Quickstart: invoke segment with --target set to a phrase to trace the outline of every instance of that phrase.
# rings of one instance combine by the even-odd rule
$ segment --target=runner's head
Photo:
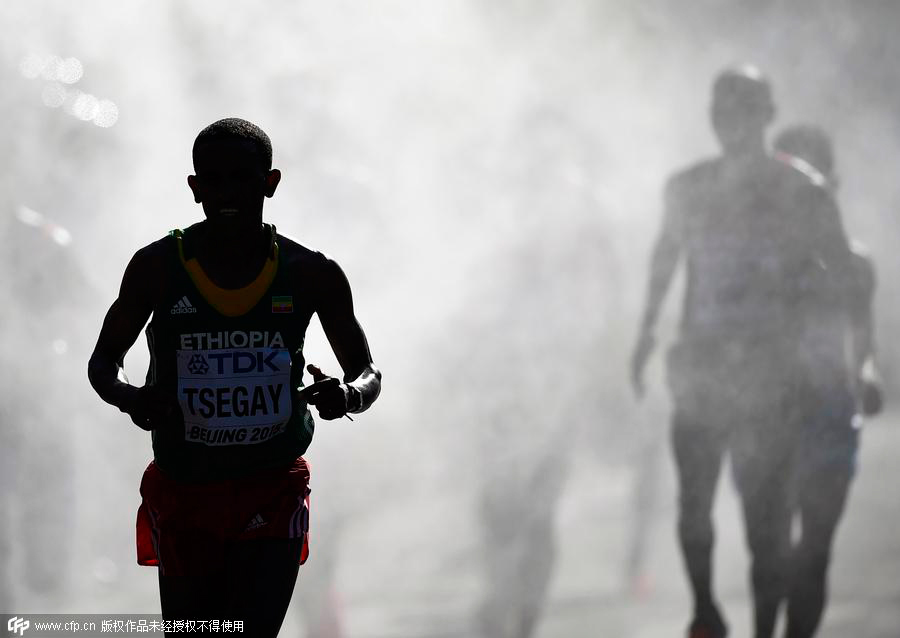
[[[774,118],[775,111],[769,82],[755,66],[742,66],[723,70],[715,79],[712,90],[711,119],[714,130],[725,155],[740,155],[764,150],[765,130]]]
[[[829,184],[836,187],[837,181],[835,170],[832,143],[827,133],[821,128],[817,126],[804,124],[791,126],[784,129],[776,138],[773,145],[776,151],[804,160],[823,175]]]
[[[196,138],[192,151],[195,174],[187,178],[196,202],[202,204],[205,215],[217,230],[236,236],[258,229],[262,222],[263,199],[273,195],[280,179],[280,171],[272,168],[272,147],[268,136],[256,125],[238,118],[228,118],[217,121],[203,129]]]

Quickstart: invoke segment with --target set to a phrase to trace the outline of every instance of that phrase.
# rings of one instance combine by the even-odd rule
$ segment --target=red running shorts
[[[206,575],[224,572],[226,544],[262,538],[304,539],[298,560],[302,565],[308,556],[309,494],[309,467],[301,456],[292,465],[236,479],[197,484],[179,483],[164,475],[153,461],[143,475],[140,490],[143,500],[137,514],[137,558],[140,565],[160,567],[160,574],[168,576]]]

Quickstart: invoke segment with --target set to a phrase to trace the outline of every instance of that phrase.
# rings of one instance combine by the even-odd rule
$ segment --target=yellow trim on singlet
[[[175,232],[179,256],[181,262],[195,286],[207,302],[222,315],[230,317],[240,316],[245,314],[257,305],[276,277],[279,251],[278,244],[273,240],[273,250],[256,279],[246,286],[236,289],[228,289],[222,288],[212,282],[204,271],[196,258],[184,259],[183,236],[181,232]]]

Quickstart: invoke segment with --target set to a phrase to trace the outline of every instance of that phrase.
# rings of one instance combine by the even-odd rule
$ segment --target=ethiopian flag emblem
[[[272,296],[272,313],[293,313],[293,303],[292,296]]]

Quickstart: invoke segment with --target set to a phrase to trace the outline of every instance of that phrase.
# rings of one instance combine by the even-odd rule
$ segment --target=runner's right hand
[[[351,391],[346,384],[340,382],[338,378],[327,375],[315,365],[309,364],[306,369],[313,377],[313,383],[300,389],[298,393],[299,398],[316,407],[321,418],[325,420],[334,420],[345,416],[350,409],[350,395]]]
[[[175,399],[158,387],[146,385],[135,389],[129,404],[123,407],[122,411],[127,413],[135,424],[143,430],[149,431],[168,426],[179,415],[180,409]]]

